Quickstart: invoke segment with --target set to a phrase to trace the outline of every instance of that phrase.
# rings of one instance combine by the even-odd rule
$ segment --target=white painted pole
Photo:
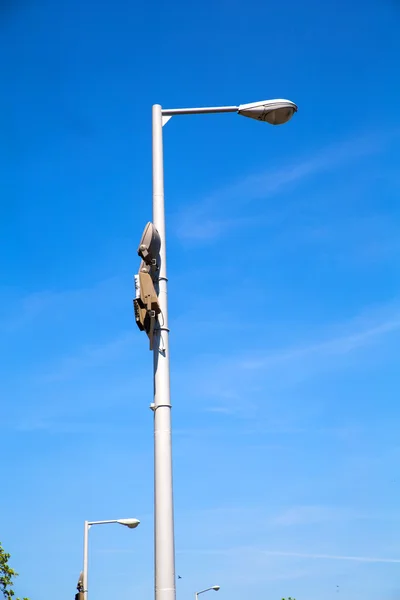
[[[85,520],[84,525],[84,545],[83,568],[83,588],[84,600],[87,600],[88,596],[88,542],[89,522]]]
[[[159,317],[159,329],[155,330],[153,351],[154,367],[154,488],[155,584],[155,600],[176,600],[175,571],[174,524],[173,499],[172,462],[170,382],[170,370],[167,287],[166,241],[165,224],[162,122],[162,109],[160,105],[154,105],[152,111],[152,119],[153,191],[153,222],[161,237],[159,282],[157,290],[161,313]]]
[[[154,400],[152,407],[154,414],[154,467],[155,573],[155,600],[176,600],[175,573],[174,524],[172,465],[171,408],[170,395],[170,368],[167,289],[166,241],[165,222],[163,150],[163,117],[165,124],[171,116],[188,114],[239,113],[242,107],[244,115],[259,119],[259,111],[264,116],[269,112],[274,113],[278,110],[290,108],[294,111],[284,115],[287,121],[298,108],[292,102],[284,100],[268,100],[247,105],[214,107],[166,109],[157,104],[152,107],[152,146],[153,168],[153,223],[159,233],[161,240],[159,281],[156,286],[161,312],[159,319],[159,327],[155,330],[153,344],[154,378]],[[256,117],[253,109],[257,109]]]

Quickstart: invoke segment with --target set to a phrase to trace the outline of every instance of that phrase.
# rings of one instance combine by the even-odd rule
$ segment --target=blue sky
[[[190,598],[196,590],[218,583],[220,599],[295,597],[299,600],[397,599],[400,592],[399,431],[400,251],[399,100],[400,6],[396,0],[266,3],[247,7],[237,0],[205,0],[195,6],[180,1],[143,3],[16,0],[1,5],[1,184],[2,188],[0,329],[3,466],[0,537],[20,574],[17,592],[39,600],[71,599],[81,567],[83,520],[140,517],[140,528],[100,527],[90,532],[90,597],[152,598],[153,575],[152,520],[152,359],[146,338],[136,329],[132,313],[133,275],[140,261],[135,253],[142,229],[151,216],[151,104],[159,102],[166,107],[234,104],[285,96],[299,104],[299,112],[287,126],[275,128],[233,115],[172,118],[164,130],[170,293],[177,570],[178,599]]]

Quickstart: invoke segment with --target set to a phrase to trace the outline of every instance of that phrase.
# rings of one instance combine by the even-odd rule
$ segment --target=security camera
[[[159,264],[159,253],[161,245],[161,239],[159,234],[152,222],[148,222],[143,232],[141,240],[138,249],[138,254],[143,260],[147,265],[151,265],[153,266]]]

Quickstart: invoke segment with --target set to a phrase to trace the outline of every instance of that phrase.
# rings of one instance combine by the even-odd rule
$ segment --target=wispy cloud
[[[90,368],[99,368],[119,358],[128,348],[133,347],[136,337],[136,330],[124,332],[115,338],[102,344],[84,346],[74,355],[62,358],[45,374],[38,378],[42,383],[46,383],[65,380],[73,377],[81,372]]]
[[[207,549],[178,549],[177,554],[222,555],[226,556],[239,555],[250,555],[290,558],[312,559],[350,561],[372,563],[400,563],[400,558],[373,557],[367,556],[336,555],[317,553],[309,553],[274,550],[268,550],[255,546],[236,546],[238,547]]]
[[[2,296],[2,308],[3,315],[0,319],[0,329],[6,333],[11,333],[24,328],[31,323],[43,318],[47,320],[61,316],[65,319],[65,314],[75,310],[91,309],[95,305],[99,309],[99,299],[106,298],[108,306],[118,302],[122,287],[122,282],[116,278],[111,278],[94,283],[94,285],[83,288],[59,290],[48,290],[34,291],[22,296],[18,294],[17,290],[5,290]]]
[[[307,417],[304,411],[311,406],[309,397],[299,422],[295,412],[288,412],[282,403],[273,399],[279,398],[280,390],[287,392],[289,388],[326,371],[336,371],[361,364],[361,360],[374,360],[374,364],[385,359],[388,350],[397,342],[400,331],[400,309],[397,301],[374,308],[366,308],[354,318],[312,330],[311,325],[308,340],[296,333],[293,341],[280,347],[272,346],[268,349],[250,346],[235,349],[225,354],[202,355],[192,362],[190,356],[182,359],[185,366],[174,375],[182,395],[189,393],[202,397],[201,410],[247,420],[260,421],[259,405],[265,406],[266,397],[270,398],[268,405],[268,423],[274,425],[276,429],[293,433],[308,431]],[[335,430],[335,434],[351,438],[355,432],[352,423],[350,430],[344,427]],[[281,326],[275,322],[264,325],[279,331]],[[314,423],[314,435],[323,431]],[[372,354],[373,350],[379,346],[381,352]],[[196,390],[191,384],[196,379]],[[263,339],[261,323],[259,331]]]
[[[263,553],[267,555],[274,556],[291,557],[295,557],[307,559],[319,559],[334,560],[351,561],[373,563],[400,563],[400,558],[386,558],[376,557],[354,556],[340,555],[318,554],[299,553],[295,552],[271,551],[265,551],[264,549]]]
[[[365,328],[358,331],[350,332],[341,336],[335,337],[319,342],[287,349],[276,353],[272,352],[268,354],[260,359],[246,359],[241,362],[241,366],[246,369],[256,369],[263,368],[305,357],[313,355],[344,355],[363,347],[380,337],[400,330],[400,314],[396,314],[380,323],[371,324]]]
[[[289,527],[294,526],[316,524],[325,522],[329,522],[347,519],[352,519],[356,516],[354,511],[344,510],[338,507],[316,506],[297,506],[286,510],[271,519],[271,524],[275,526]]]
[[[92,421],[77,421],[66,420],[64,416],[58,419],[60,420],[40,418],[33,419],[27,418],[22,421],[6,424],[5,427],[7,430],[7,425],[13,430],[19,433],[30,433],[34,432],[41,433],[46,433],[50,435],[63,434],[94,434],[99,435],[100,433],[104,435],[128,433],[131,435],[135,432],[140,433],[131,426],[124,423],[116,423]]]
[[[264,171],[246,176],[237,180],[233,183],[220,188],[193,204],[186,207],[175,219],[175,230],[178,237],[195,241],[207,241],[215,239],[237,227],[248,226],[256,222],[260,224],[260,215],[246,216],[235,216],[234,210],[249,202],[268,198],[284,191],[289,190],[312,177],[354,163],[360,159],[380,152],[385,146],[388,140],[399,133],[396,131],[384,134],[378,133],[358,135],[341,143],[321,149],[314,155],[278,169]],[[282,222],[286,218],[287,210],[274,207],[261,221],[263,225]],[[226,217],[226,208],[229,204],[230,216]]]

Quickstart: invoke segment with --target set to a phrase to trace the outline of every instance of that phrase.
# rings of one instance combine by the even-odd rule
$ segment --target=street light
[[[159,105],[153,105],[152,111],[153,207],[153,225],[159,236],[150,228],[145,230],[143,248],[139,247],[143,260],[147,258],[149,240],[154,240],[153,245],[159,243],[159,269],[154,281],[159,303],[160,319],[153,332],[154,400],[151,406],[154,413],[154,498],[155,590],[155,600],[176,600],[175,575],[174,525],[173,504],[171,421],[169,334],[168,319],[166,246],[164,188],[163,145],[162,127],[175,115],[226,113],[233,113],[277,125],[286,123],[298,109],[292,101],[279,99],[234,106],[164,109]]]
[[[118,524],[123,525],[131,529],[136,528],[140,523],[139,519],[134,519],[129,519],[108,520],[98,521],[84,521],[84,551],[83,562],[82,585],[83,589],[81,593],[83,593],[82,600],[87,600],[88,596],[88,535],[90,527],[95,525],[112,524]]]
[[[211,587],[206,589],[199,592],[196,592],[195,596],[195,600],[198,600],[198,597],[199,595],[212,590],[217,591],[221,590],[220,589],[220,586],[213,586]]]
[[[238,114],[261,121],[265,121],[273,125],[280,125],[289,121],[297,110],[297,106],[293,102],[282,99],[277,100],[272,100],[240,105],[238,108]]]

